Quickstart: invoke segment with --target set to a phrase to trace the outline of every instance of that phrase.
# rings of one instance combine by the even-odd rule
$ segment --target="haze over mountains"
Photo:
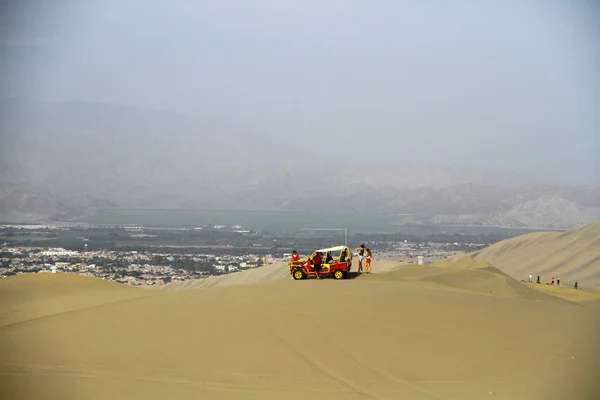
[[[143,208],[244,209],[295,210],[331,212],[379,212],[399,214],[397,222],[413,224],[459,224],[562,228],[600,220],[600,187],[572,187],[543,184],[509,172],[459,166],[425,165],[403,162],[399,151],[398,163],[366,163],[348,151],[353,147],[344,142],[336,149],[310,141],[303,143],[296,137],[288,140],[280,135],[275,138],[234,123],[201,120],[171,112],[109,104],[79,102],[45,103],[3,99],[0,105],[2,144],[0,148],[0,216],[6,220],[66,219],[83,215],[95,208],[118,207]]]
[[[398,224],[469,224],[561,228],[600,220],[600,154],[598,145],[599,63],[598,2],[499,2],[492,4],[453,4],[451,8],[424,2],[285,2],[269,0],[212,2],[202,1],[179,4],[130,0],[129,8],[116,1],[63,1],[56,8],[35,0],[23,6],[13,0],[0,9],[0,104],[0,220],[64,219],[83,215],[98,207],[301,210],[398,213]]]

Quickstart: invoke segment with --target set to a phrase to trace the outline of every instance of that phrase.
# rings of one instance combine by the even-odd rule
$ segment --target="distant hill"
[[[527,279],[530,272],[535,278],[539,275],[544,283],[550,281],[553,277],[561,279],[561,285],[573,286],[576,280],[580,287],[600,290],[600,223],[595,223],[572,229],[566,232],[555,232],[533,233],[512,238],[494,244],[474,254],[473,259],[487,261],[508,275],[520,280]]]
[[[84,216],[94,209],[110,207],[114,207],[114,203],[104,199],[98,199],[79,193],[62,193],[58,195],[54,195],[46,191],[38,192],[37,193],[23,186],[8,184],[2,184],[0,187],[0,222],[35,222],[41,220],[67,220]]]
[[[326,196],[314,197],[302,197],[291,199],[287,207],[299,209],[317,209],[321,211],[333,212],[340,209],[348,209],[359,212],[363,210],[397,213],[396,223],[416,225],[465,225],[522,227],[562,229],[593,222],[600,221],[600,188],[572,188],[538,185],[501,186],[483,183],[468,183],[439,188],[404,188],[384,189],[370,188],[361,192],[332,198]]]
[[[171,112],[110,104],[81,102],[39,103],[0,98],[0,188],[3,192],[0,214],[21,215],[42,218],[65,218],[105,206],[141,208],[246,209],[339,212],[378,212],[396,214],[397,224],[440,224],[489,225],[562,229],[600,220],[600,188],[551,186],[533,182],[511,173],[480,168],[414,165],[402,163],[383,165],[365,165],[338,149],[322,148],[310,142],[302,148],[287,143],[283,134],[269,136],[234,123],[212,120],[202,120]]]

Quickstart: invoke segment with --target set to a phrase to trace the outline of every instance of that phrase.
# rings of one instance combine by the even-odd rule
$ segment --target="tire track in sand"
[[[273,339],[282,343],[296,355],[309,365],[315,368],[333,380],[337,382],[347,389],[363,397],[375,400],[385,400],[374,393],[363,388],[334,370],[326,364],[322,362],[316,357],[298,347],[293,341],[289,340],[274,321],[278,319],[276,313],[280,311],[276,307],[263,307],[267,309],[268,315],[267,323],[269,326],[269,331],[273,333]],[[299,335],[303,337],[307,336]]]
[[[179,386],[186,386],[190,388],[223,392],[234,392],[242,394],[260,394],[267,389],[282,392],[300,392],[319,394],[319,391],[298,385],[298,379],[294,377],[284,377],[288,384],[271,382],[260,374],[220,373],[196,373],[186,374],[187,370],[157,369],[144,371],[138,374],[133,374],[113,371],[109,368],[90,365],[86,366],[9,364],[0,366],[0,377],[54,377],[78,379],[106,379],[145,383],[155,383]],[[161,371],[168,371],[172,374],[165,376],[160,374]]]
[[[269,306],[271,331],[277,333],[276,339],[284,343],[297,355],[310,365],[314,366],[329,376],[353,391],[369,398],[379,400],[384,400],[380,396],[360,386],[336,372],[316,357],[305,351],[300,351],[296,345],[280,332],[278,325],[271,321],[281,319],[275,314],[280,313],[290,314],[290,311],[310,318],[310,314],[297,310],[282,310]],[[342,347],[334,339],[327,344],[331,348],[335,348],[337,353],[340,354],[362,368],[369,371],[374,375],[383,377],[393,384],[402,386],[411,390],[428,399],[437,400],[447,400],[446,398],[423,388],[409,381],[395,376],[383,370],[378,369],[353,355]],[[313,319],[312,324],[317,325],[317,329],[313,329],[320,334],[329,337],[337,337],[333,335],[321,324],[315,323]]]

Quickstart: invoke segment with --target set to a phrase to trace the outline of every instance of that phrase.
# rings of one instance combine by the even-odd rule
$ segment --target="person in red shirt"
[[[294,265],[299,264],[299,255],[296,250],[293,250],[291,258],[291,260]]]
[[[321,269],[322,257],[320,252],[317,252],[312,258],[313,269],[315,270],[317,280],[318,279],[320,279],[319,273]]]

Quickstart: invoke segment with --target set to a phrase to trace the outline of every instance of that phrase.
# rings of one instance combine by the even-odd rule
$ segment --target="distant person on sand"
[[[365,250],[365,246],[366,245],[362,244],[355,250],[358,260],[358,273],[362,273],[363,271],[363,266],[362,262],[365,257],[364,256]]]
[[[540,284],[541,282],[539,274],[537,277],[537,282],[536,283]]]
[[[578,282],[576,281],[574,285],[574,289],[577,290],[578,288]]]
[[[312,260],[313,268],[315,271],[317,280],[318,279],[320,279],[319,273],[321,269],[322,257],[320,252],[318,252],[313,256]]]
[[[560,278],[557,278],[557,286],[560,286]]]
[[[555,283],[555,278],[553,277],[552,276],[551,285],[554,285]]]
[[[372,253],[370,249],[368,247],[366,250],[366,262],[365,266],[366,274],[371,274],[371,267]]]
[[[533,275],[531,272],[529,275],[529,282],[532,282],[533,280]]]

